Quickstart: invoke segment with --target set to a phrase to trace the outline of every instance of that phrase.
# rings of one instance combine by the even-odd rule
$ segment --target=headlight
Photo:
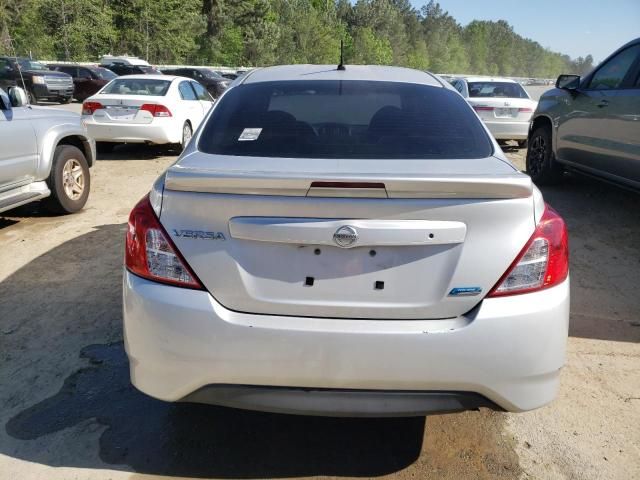
[[[43,76],[32,76],[32,83],[35,84],[45,84],[45,81]]]

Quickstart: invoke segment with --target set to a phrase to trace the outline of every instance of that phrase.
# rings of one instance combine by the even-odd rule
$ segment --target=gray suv
[[[37,200],[42,200],[45,207],[56,213],[71,213],[80,210],[85,204],[89,195],[90,183],[89,169],[95,161],[95,143],[89,136],[78,114],[54,108],[34,107],[28,104],[26,93],[20,87],[10,87],[7,92],[0,90],[0,212]]]
[[[537,184],[558,183],[566,169],[573,169],[633,188],[640,188],[640,37],[617,50],[584,78],[574,75],[561,75],[556,82],[556,87],[542,95],[533,117],[530,131],[526,165],[527,172]]]

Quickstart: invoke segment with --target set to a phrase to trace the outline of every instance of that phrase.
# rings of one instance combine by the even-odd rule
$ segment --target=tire
[[[73,98],[74,97],[64,97],[60,99],[60,103],[66,104],[70,104],[72,102]]]
[[[526,161],[526,171],[531,177],[534,182],[539,185],[550,185],[559,183],[562,179],[564,170],[555,160],[552,145],[551,129],[547,126],[540,126],[534,130],[529,140]]]
[[[116,145],[115,143],[107,142],[97,142],[96,144],[96,148],[99,153],[108,153],[112,152]]]
[[[183,125],[182,134],[182,138],[180,146],[180,150],[183,151],[186,147],[191,139],[193,132],[191,125],[187,120]]]
[[[53,213],[62,214],[67,214],[76,212],[83,208],[88,198],[90,187],[90,175],[87,161],[81,150],[74,146],[68,145],[58,145],[55,150],[51,171],[47,183],[52,195],[43,201],[45,208]]]
[[[27,89],[27,94],[29,102],[29,104],[34,105],[38,105],[38,99],[34,92],[30,89],[28,91]]]
[[[520,149],[525,148],[527,148],[528,142],[527,140],[521,140],[517,141],[518,146]]]

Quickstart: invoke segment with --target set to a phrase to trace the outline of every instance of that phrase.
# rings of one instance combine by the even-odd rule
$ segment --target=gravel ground
[[[92,170],[92,192],[85,211],[69,217],[54,217],[40,211],[35,203],[0,215],[0,426],[0,479],[124,479],[193,478],[368,477],[461,479],[628,479],[640,477],[640,297],[629,286],[640,285],[640,219],[637,194],[575,175],[561,186],[543,191],[546,199],[562,214],[569,224],[571,245],[572,307],[568,358],[558,399],[547,407],[521,415],[484,411],[406,419],[328,419],[262,414],[207,406],[166,404],[146,397],[131,388],[122,344],[120,288],[123,238],[128,212],[162,170],[176,160],[165,148],[121,147],[99,161]],[[523,152],[512,148],[506,153],[522,169]]]

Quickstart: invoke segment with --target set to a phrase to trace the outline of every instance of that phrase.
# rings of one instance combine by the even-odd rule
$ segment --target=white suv
[[[219,99],[179,160],[165,172],[131,213],[127,234],[124,282],[124,328],[133,384],[143,392],[166,401],[194,401],[268,411],[325,415],[416,415],[489,406],[518,412],[539,407],[555,398],[565,353],[569,313],[568,249],[565,223],[545,202],[529,178],[510,164],[469,105],[449,86],[430,74],[397,67],[274,66],[249,73]]]

